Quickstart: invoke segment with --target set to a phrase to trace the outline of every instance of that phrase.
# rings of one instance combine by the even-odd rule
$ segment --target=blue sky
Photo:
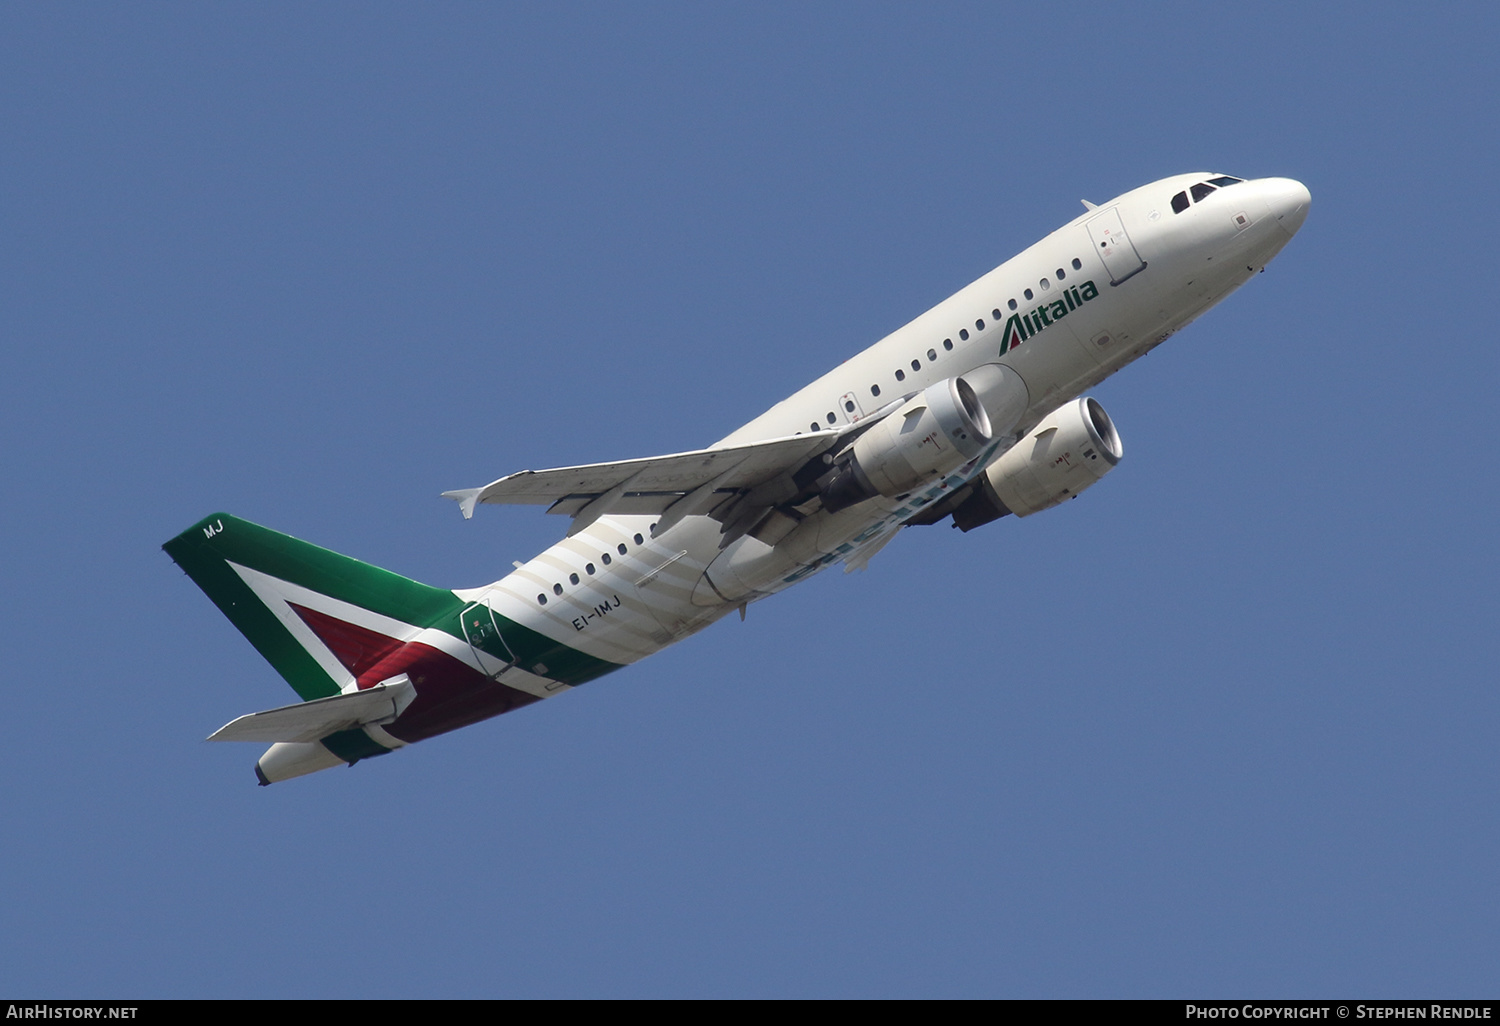
[[[0,15],[1,424],[9,499],[0,508],[12,654],[0,808],[0,990],[36,996],[1493,996],[1498,958],[1495,470],[1489,448],[1497,364],[1487,259],[1495,140],[1494,12],[1486,5],[539,5],[10,5]],[[1120,470],[1076,503],[974,532],[908,530],[860,575],[826,574],[577,693],[360,765],[261,790],[250,772],[259,748],[200,740],[235,715],[291,701],[292,693],[158,548],[206,512],[222,509],[443,587],[483,584],[556,539],[565,526],[533,509],[485,509],[467,524],[438,493],[522,469],[677,451],[711,442],[1098,201],[1169,174],[1198,169],[1300,178],[1315,197],[1307,225],[1264,275],[1098,391],[1126,441]]]

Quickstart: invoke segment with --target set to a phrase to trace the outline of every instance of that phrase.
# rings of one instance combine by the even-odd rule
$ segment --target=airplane
[[[1154,348],[1261,271],[1303,225],[1311,201],[1308,189],[1296,180],[1195,173],[1164,178],[1097,205],[1083,200],[1084,213],[706,449],[646,458],[509,474],[481,487],[446,492],[467,519],[482,504],[534,504],[571,519],[565,538],[487,587],[448,590],[432,587],[226,514],[213,513],[162,547],[297,692],[302,702],[236,718],[209,739],[270,743],[254,768],[261,786],[372,757],[572,690],[687,637],[834,564],[861,570],[902,528],[950,522],[964,533],[1010,514],[1023,518],[1074,498],[1114,468],[1124,454],[1119,432],[1101,405],[1082,393]]]

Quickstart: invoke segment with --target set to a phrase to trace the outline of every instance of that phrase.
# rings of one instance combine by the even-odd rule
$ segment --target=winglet
[[[1096,204],[1091,202],[1086,199],[1082,199],[1081,201],[1085,208],[1090,211],[1098,209]]]
[[[477,488],[447,491],[442,493],[442,497],[453,499],[459,503],[461,512],[465,519],[471,519],[482,489]]]

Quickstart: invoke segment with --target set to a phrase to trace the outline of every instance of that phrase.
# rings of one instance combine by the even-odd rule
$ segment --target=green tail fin
[[[451,591],[435,588],[223,513],[213,514],[164,544],[163,548],[305,701],[338,694],[348,671],[330,659],[327,647],[317,642],[304,620],[315,613],[351,608],[416,629],[454,617],[463,604]]]

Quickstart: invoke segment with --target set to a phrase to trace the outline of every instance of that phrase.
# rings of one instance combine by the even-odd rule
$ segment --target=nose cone
[[[1295,180],[1283,178],[1262,179],[1261,185],[1264,189],[1270,215],[1276,220],[1279,226],[1289,237],[1295,234],[1305,221],[1310,203],[1310,192],[1303,184]]]

